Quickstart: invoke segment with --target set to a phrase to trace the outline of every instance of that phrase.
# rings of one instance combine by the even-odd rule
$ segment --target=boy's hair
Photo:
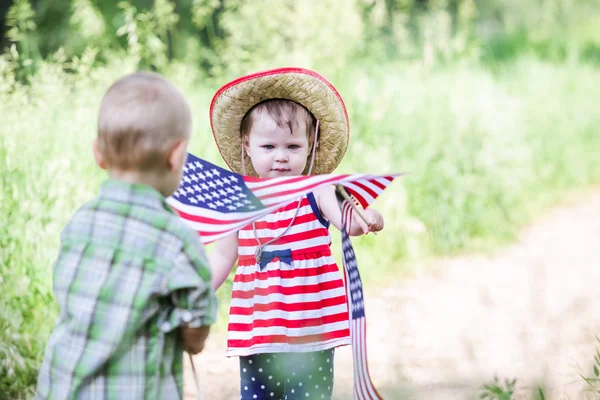
[[[192,120],[191,111],[183,95],[163,77],[158,74],[147,72],[138,72],[120,79],[109,88],[101,103],[98,122],[98,147],[108,167],[124,170],[143,170],[162,169],[165,157],[173,144],[179,139],[187,140],[190,135]]]
[[[312,147],[315,133],[316,119],[310,111],[303,106],[293,101],[285,99],[270,99],[259,103],[251,108],[245,115],[242,120],[240,127],[240,132],[242,139],[247,138],[252,127],[255,118],[262,113],[266,112],[280,128],[288,127],[292,135],[298,132],[307,136],[309,142],[309,146]]]

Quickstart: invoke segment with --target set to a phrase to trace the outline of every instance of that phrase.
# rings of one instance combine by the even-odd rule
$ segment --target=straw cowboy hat
[[[319,122],[318,142],[314,156],[313,174],[325,174],[333,172],[344,156],[349,143],[349,120],[343,100],[332,84],[315,72],[299,68],[280,68],[243,76],[227,84],[217,91],[212,101],[210,109],[210,123],[216,143],[223,158],[233,172],[242,173],[242,143],[240,129],[242,119],[251,108],[262,101],[270,99],[288,99],[300,104],[307,108]],[[249,157],[244,153],[244,163],[247,175],[256,176]]]

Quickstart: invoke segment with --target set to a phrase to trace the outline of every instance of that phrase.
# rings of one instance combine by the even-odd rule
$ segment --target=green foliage
[[[143,69],[164,69],[167,63],[166,42],[167,33],[175,26],[179,18],[174,12],[174,4],[167,0],[156,0],[152,9],[144,12],[138,12],[136,8],[128,2],[123,1],[119,3],[119,7],[123,10],[125,21],[124,25],[119,28],[116,35],[121,36],[125,35],[127,38],[129,53],[134,57],[139,67]]]
[[[375,168],[380,171],[410,170],[412,175],[402,180],[406,186],[406,213],[425,223],[433,252],[443,254],[474,248],[490,240],[511,240],[518,229],[539,205],[552,203],[564,188],[590,184],[600,179],[600,162],[585,148],[598,148],[600,141],[597,128],[600,116],[586,99],[593,98],[590,87],[581,83],[597,73],[595,69],[578,67],[577,73],[564,68],[523,60],[497,74],[478,68],[463,66],[426,73],[419,69],[396,66],[369,67],[348,69],[338,87],[348,104],[353,135],[352,144],[341,168],[346,171],[366,171]]]
[[[80,33],[85,40],[93,40],[103,35],[106,31],[106,27],[102,16],[97,8],[88,0],[74,0],[72,4],[72,15],[70,21],[73,29]]]
[[[517,0],[495,0],[480,2],[479,6],[483,19],[480,25],[482,36],[485,40],[484,49],[486,61],[493,62],[509,60],[523,53],[532,53],[541,58],[552,61],[561,61],[581,58],[593,61],[585,54],[584,49],[596,47],[599,41],[595,21],[598,17],[600,2],[596,0],[563,0],[522,2]],[[499,16],[491,20],[488,17],[493,15]],[[494,49],[498,44],[502,49]],[[495,20],[499,23],[489,23]]]
[[[522,398],[522,396],[516,396],[516,385],[517,379],[505,379],[502,384],[496,375],[491,383],[483,385],[479,398],[485,400],[512,400],[516,398]],[[546,400],[545,389],[541,386],[535,385],[531,391],[531,395],[527,398],[531,400]]]
[[[362,30],[360,18],[353,7],[347,7],[347,0],[308,0],[301,2],[290,0],[274,2],[267,0],[260,0],[252,2],[240,1],[237,5],[226,10],[221,17],[220,22],[225,33],[225,39],[221,41],[218,49],[222,69],[218,73],[231,73],[236,75],[248,70],[268,67],[300,64],[309,67],[319,65],[331,70],[340,68],[352,56],[356,43],[360,41]],[[316,12],[316,10],[335,10],[336,19],[344,23],[332,23],[331,14],[326,12]]]
[[[16,68],[21,67],[26,70],[28,75],[32,75],[33,71],[32,65],[33,61],[32,58],[31,41],[28,33],[35,31],[36,27],[34,20],[34,12],[28,0],[16,0],[13,5],[9,8],[6,18],[6,25],[8,29],[6,33],[6,37],[13,42],[18,43],[18,48],[21,52],[23,56],[21,62],[17,64]],[[14,54],[14,49],[11,53]]]
[[[600,115],[592,99],[600,98],[599,37],[594,20],[599,14],[596,0],[552,0],[529,3],[513,0],[474,1],[358,0],[255,1],[227,0],[170,0],[114,2],[83,0],[15,0],[6,15],[6,36],[0,62],[0,214],[3,218],[0,228],[0,393],[10,398],[25,398],[32,393],[45,344],[58,312],[51,290],[52,267],[62,227],[79,205],[95,195],[103,174],[93,163],[90,148],[95,129],[98,104],[105,89],[118,77],[141,68],[159,70],[186,94],[195,116],[191,152],[223,166],[210,132],[207,108],[214,91],[229,78],[260,68],[295,65],[314,68],[333,81],[348,106],[352,130],[351,146],[338,172],[412,172],[383,193],[376,205],[386,217],[386,230],[354,241],[367,284],[402,275],[402,264],[432,255],[477,249],[508,240],[540,210],[556,201],[566,190],[600,183]],[[496,382],[487,392],[502,396],[513,388]],[[597,384],[600,353],[588,382]],[[339,255],[339,236],[334,233],[334,254]]]
[[[494,377],[493,383],[487,384],[483,386],[482,392],[480,395],[480,399],[491,400],[512,400],[515,388],[516,379],[511,380],[505,379],[504,384],[500,383],[498,377]]]
[[[63,48],[67,57],[81,56],[87,47],[99,47],[98,61],[113,58],[113,53],[133,55],[141,68],[165,69],[168,61],[177,60],[197,65],[206,73],[214,77],[230,76],[265,66],[299,64],[309,67],[329,68],[333,71],[356,57],[382,61],[400,58],[424,61],[428,67],[460,60],[483,61],[493,64],[511,61],[523,54],[532,54],[549,61],[581,60],[598,63],[600,43],[596,22],[600,16],[600,0],[540,0],[529,2],[513,0],[435,0],[426,1],[404,0],[317,0],[272,2],[261,0],[251,2],[236,0],[133,0],[117,2],[82,0],[37,0],[33,8],[28,0],[16,0],[5,18],[8,30],[2,47],[17,43],[19,52],[34,64]]]
[[[586,387],[585,388],[586,392],[590,395],[592,399],[600,399],[600,337],[596,336],[596,339],[598,343],[593,359],[592,370],[589,375],[579,374],[585,383]]]
[[[208,28],[211,33],[211,35],[215,36],[215,29],[213,20],[213,16],[217,11],[221,5],[221,1],[217,0],[193,0],[191,8],[192,10],[192,20],[195,26],[200,29]]]
[[[4,116],[0,137],[0,211],[3,219],[0,228],[0,334],[0,398],[23,398],[32,393],[48,335],[56,319],[57,311],[52,292],[52,261],[55,257],[62,227],[77,207],[94,193],[100,173],[93,168],[88,139],[93,131],[94,120],[101,92],[94,89],[94,80],[87,76],[86,90],[73,98],[73,90],[77,90],[69,76],[57,62],[42,62],[29,87],[17,87],[7,93],[0,93],[0,113]],[[85,71],[86,61],[77,64]]]
[[[30,3],[26,0],[17,0],[9,10],[6,19],[6,24],[9,28],[5,35],[12,41],[19,42],[25,39],[28,32],[35,31],[36,25],[33,19],[35,15]]]
[[[6,96],[23,88],[20,82],[23,70],[22,67],[23,63],[20,58],[16,45],[13,44],[4,54],[0,54],[0,96]]]
[[[517,390],[516,385],[517,379],[504,379],[503,383],[500,382],[499,378],[495,375],[493,382],[483,385],[479,397],[480,399],[489,400],[508,400],[519,399],[540,400],[546,400],[546,391],[543,385],[533,385],[529,396],[524,395],[524,388]],[[521,395],[517,393],[521,391]]]

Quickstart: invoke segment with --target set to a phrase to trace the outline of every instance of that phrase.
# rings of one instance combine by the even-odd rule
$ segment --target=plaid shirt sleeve
[[[169,331],[181,326],[197,327],[210,325],[215,322],[217,311],[217,300],[211,284],[211,275],[204,247],[197,235],[193,233],[187,236],[181,251],[175,259],[171,269],[166,277],[166,287],[174,307],[162,325],[162,331]]]

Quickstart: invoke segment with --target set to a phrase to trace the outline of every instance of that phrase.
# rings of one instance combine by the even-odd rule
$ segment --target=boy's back
[[[194,353],[201,350],[209,328],[216,318],[216,299],[211,286],[211,275],[200,238],[174,213],[165,200],[178,186],[185,157],[190,128],[189,110],[182,96],[160,76],[149,74],[135,74],[119,81],[107,92],[100,112],[98,141],[94,147],[97,164],[109,171],[110,178],[102,184],[99,196],[78,210],[62,232],[60,250],[54,266],[53,289],[60,308],[59,318],[47,345],[44,361],[38,377],[37,399],[177,399],[182,397],[184,347]]]
[[[179,324],[194,321],[198,326],[212,324],[215,314],[215,304],[209,295],[210,279],[204,254],[198,253],[199,239],[189,231],[171,210],[159,193],[150,187],[109,180],[103,184],[99,197],[82,207],[63,231],[60,253],[55,265],[54,291],[61,310],[57,326],[49,342],[47,353],[38,383],[38,393],[45,398],[112,398],[126,395],[128,399],[155,398],[154,387],[159,387],[163,399],[180,398],[181,365],[173,362],[184,350],[175,329]],[[156,370],[162,364],[160,381]],[[196,310],[188,311],[190,303],[195,305]]]

